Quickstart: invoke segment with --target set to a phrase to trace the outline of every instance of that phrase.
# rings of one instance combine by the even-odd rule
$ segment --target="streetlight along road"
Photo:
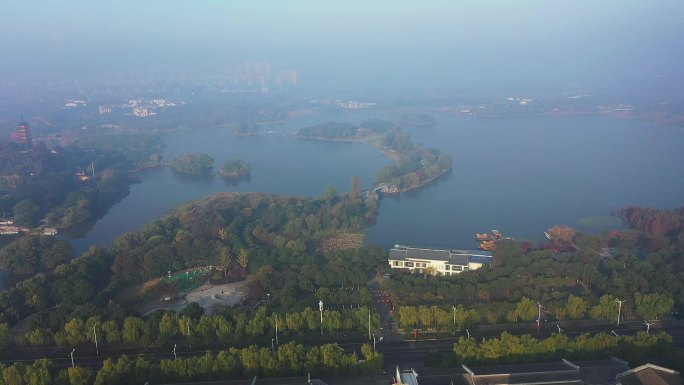
[[[619,327],[620,322],[621,310],[622,304],[627,301],[625,300],[621,300],[615,299],[615,302],[619,304],[619,308],[617,322],[617,326]]]
[[[323,302],[321,299],[319,302],[320,320],[320,332],[322,336],[323,334]]]

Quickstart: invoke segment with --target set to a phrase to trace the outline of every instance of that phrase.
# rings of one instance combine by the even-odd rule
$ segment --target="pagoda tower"
[[[18,125],[18,127],[16,139],[19,146],[20,151],[27,151],[31,149],[32,143],[29,124],[25,122],[22,115],[21,121]]]

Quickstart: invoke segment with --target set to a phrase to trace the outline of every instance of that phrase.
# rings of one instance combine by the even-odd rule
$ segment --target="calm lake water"
[[[618,220],[607,217],[612,209],[630,205],[670,208],[684,206],[684,129],[641,121],[611,119],[598,116],[545,116],[499,119],[487,119],[432,112],[439,124],[432,128],[407,128],[415,142],[437,147],[454,157],[453,171],[438,181],[418,191],[383,199],[377,223],[367,229],[367,243],[388,247],[398,243],[422,246],[475,248],[474,233],[496,229],[519,239],[540,240],[545,229],[558,224],[566,224],[582,230],[596,232],[621,226]],[[359,175],[366,188],[374,179],[379,169],[392,162],[368,144],[308,141],[280,135],[295,132],[298,128],[328,121],[347,121],[357,124],[373,116],[398,121],[401,113],[379,113],[374,111],[333,113],[320,111],[265,129],[274,131],[271,137],[237,137],[227,130],[211,129],[164,134],[164,158],[169,160],[184,152],[204,152],[215,158],[216,170],[229,158],[244,159],[252,164],[251,179],[232,184],[219,177],[200,179],[180,176],[169,169],[152,169],[139,174],[143,182],[131,186],[129,195],[110,209],[102,219],[63,235],[71,239],[77,251],[82,252],[94,243],[107,244],[124,232],[138,229],[182,203],[222,191],[267,192],[289,195],[318,196],[330,185],[343,192],[349,189],[353,175]]]

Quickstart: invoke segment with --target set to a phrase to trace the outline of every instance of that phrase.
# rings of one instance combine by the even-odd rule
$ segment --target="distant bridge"
[[[380,192],[385,192],[389,190],[390,189],[390,185],[386,183],[382,183],[375,185],[369,189],[365,190],[364,189],[361,193],[362,196],[367,197],[371,195],[374,195]]]

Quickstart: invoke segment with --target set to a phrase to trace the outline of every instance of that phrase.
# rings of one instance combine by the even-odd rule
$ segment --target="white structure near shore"
[[[399,245],[395,245],[389,252],[389,264],[392,269],[407,269],[413,272],[422,273],[428,272],[438,275],[450,275],[460,273],[464,271],[475,270],[492,263],[493,259],[492,253],[487,251],[452,249],[448,250],[444,249],[429,249],[412,247]]]

